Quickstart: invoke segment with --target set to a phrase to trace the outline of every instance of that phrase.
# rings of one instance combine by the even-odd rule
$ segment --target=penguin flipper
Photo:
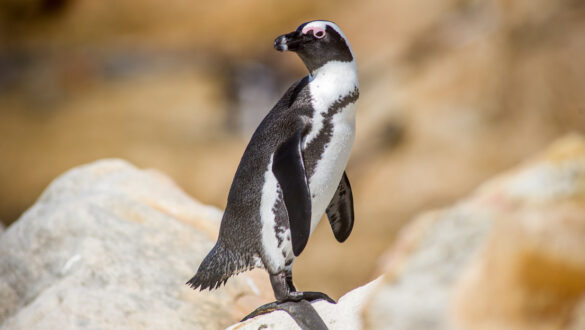
[[[311,211],[311,200],[301,148],[302,130],[298,130],[293,136],[280,145],[274,154],[272,170],[282,190],[284,202],[287,210],[289,221],[293,251],[294,255],[297,256],[301,253],[307,244],[310,233]]]
[[[344,172],[338,187],[330,203],[326,209],[326,212],[335,237],[340,242],[344,242],[349,236],[352,230],[354,222],[354,214],[352,190],[346,173]]]

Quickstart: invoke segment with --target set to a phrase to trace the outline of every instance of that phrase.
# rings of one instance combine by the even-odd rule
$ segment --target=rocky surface
[[[454,288],[453,320],[462,328],[491,329],[503,328],[512,329],[583,329],[585,296],[585,142],[582,136],[570,136],[554,144],[548,151],[526,166],[486,185],[478,192],[477,203],[493,210],[493,228],[484,248],[464,272]]]
[[[0,237],[0,329],[117,329],[121,328],[144,329],[221,329],[235,322],[258,305],[268,301],[260,292],[266,292],[271,299],[271,290],[266,290],[267,278],[262,271],[243,274],[229,281],[227,286],[214,292],[196,292],[184,285],[214,243],[221,215],[219,210],[198,203],[187,196],[170,180],[159,172],[140,170],[121,160],[103,160],[71,170],[54,181],[31,208]]]
[[[570,135],[556,142],[546,151],[518,168],[487,182],[468,198],[449,208],[426,214],[414,220],[401,234],[398,243],[384,258],[384,282],[370,299],[368,306],[364,311],[364,322],[369,329],[577,329],[583,326],[583,306],[585,302],[585,165],[585,138],[579,135]]]

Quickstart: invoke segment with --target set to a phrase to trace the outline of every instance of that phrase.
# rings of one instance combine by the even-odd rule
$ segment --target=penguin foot
[[[289,293],[289,296],[282,301],[281,302],[306,300],[311,302],[317,300],[322,299],[328,301],[329,303],[336,304],[336,302],[326,294],[321,292],[308,291],[302,292],[298,292],[294,291]]]
[[[277,302],[273,302],[262,305],[249,314],[243,318],[240,322],[243,322],[254,317],[272,312],[280,309],[279,307],[279,303]]]
[[[329,303],[336,304],[336,302],[326,294],[321,292],[316,292],[310,291],[302,292],[292,291],[285,299],[278,301],[272,302],[261,306],[249,314],[240,321],[242,322],[260,315],[266,314],[278,310],[284,310],[290,314],[289,310],[291,306],[302,301],[306,301],[310,302],[322,299],[328,301]]]

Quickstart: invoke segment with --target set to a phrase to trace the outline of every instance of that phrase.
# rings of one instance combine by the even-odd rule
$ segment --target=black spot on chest
[[[323,126],[317,135],[309,144],[303,152],[303,154],[307,176],[310,179],[313,175],[318,162],[324,152],[327,145],[331,140],[333,133],[333,128],[332,117],[349,104],[356,102],[359,97],[359,89],[356,87],[352,92],[336,101],[329,107],[327,112],[323,117]]]

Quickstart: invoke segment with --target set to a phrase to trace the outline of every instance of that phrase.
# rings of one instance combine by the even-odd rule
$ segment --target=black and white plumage
[[[359,95],[357,67],[349,42],[337,25],[329,21],[312,21],[300,25],[295,31],[278,37],[273,44],[277,50],[297,52],[309,71],[309,75],[294,83],[266,116],[254,133],[239,164],[229,193],[227,205],[221,224],[217,243],[201,264],[196,274],[187,284],[196,289],[216,289],[234,274],[258,267],[264,268],[269,272],[276,299],[280,301],[323,298],[329,298],[321,293],[297,292],[292,283],[292,263],[305,247],[310,236],[323,214],[327,213],[335,238],[341,242],[345,241],[351,232],[354,220],[352,193],[349,181],[344,171],[349,157],[355,134],[355,119],[354,108]]]

